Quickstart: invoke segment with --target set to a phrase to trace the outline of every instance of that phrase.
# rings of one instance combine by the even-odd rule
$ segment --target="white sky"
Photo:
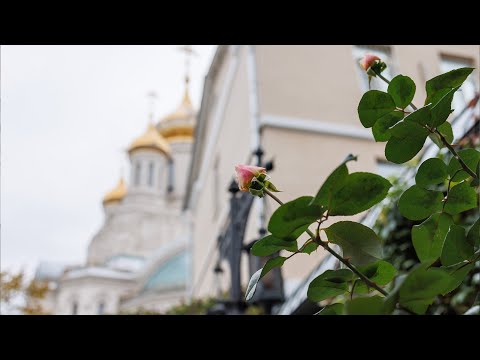
[[[82,263],[85,259],[88,243],[103,223],[102,196],[117,183],[122,166],[127,176],[128,164],[125,150],[133,139],[144,131],[148,122],[148,91],[155,91],[158,96],[155,113],[157,119],[175,109],[183,96],[185,67],[184,55],[178,51],[176,45],[160,46],[1,46],[1,268],[13,270],[24,268],[30,272],[34,270],[39,261],[52,261],[66,263]],[[195,108],[199,108],[204,79],[216,47],[212,45],[193,46],[198,55],[191,60],[191,95]]]

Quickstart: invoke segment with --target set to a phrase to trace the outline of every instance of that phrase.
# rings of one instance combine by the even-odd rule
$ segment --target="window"
[[[368,76],[363,68],[360,66],[359,61],[363,58],[366,53],[375,55],[381,58],[387,65],[387,67],[382,74],[384,76],[388,79],[392,79],[393,77],[392,65],[391,56],[391,51],[389,46],[377,45],[355,45],[353,48],[353,57],[355,62],[355,66],[361,80],[361,88],[362,92],[368,91],[369,89],[376,90],[387,91],[388,85],[380,79],[373,77],[370,83],[370,89],[369,84]]]
[[[99,303],[98,306],[97,314],[99,315],[103,315],[104,314],[105,306],[104,302],[103,301]]]
[[[152,187],[153,185],[154,167],[154,163],[152,160],[149,164],[148,173],[148,185]]]
[[[403,165],[395,164],[382,160],[378,160],[377,163],[377,173],[381,176],[388,179],[394,179],[399,177],[402,173],[405,168]]]
[[[136,186],[140,185],[140,178],[141,166],[140,162],[138,162],[135,164],[134,175],[134,182]]]
[[[76,301],[75,300],[72,304],[72,315],[77,315],[78,313],[78,302]]]

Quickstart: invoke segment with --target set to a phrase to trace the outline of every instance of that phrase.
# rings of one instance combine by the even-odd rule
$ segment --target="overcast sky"
[[[148,122],[148,92],[155,91],[158,96],[155,113],[157,119],[175,109],[183,96],[184,55],[174,46],[1,46],[1,269],[16,270],[23,267],[31,273],[40,260],[75,264],[84,262],[88,243],[103,223],[102,196],[117,183],[122,166],[126,175],[128,162],[125,151],[131,141],[145,130]],[[200,103],[204,78],[216,47],[212,46],[193,46],[198,55],[191,60],[191,96],[196,109]]]

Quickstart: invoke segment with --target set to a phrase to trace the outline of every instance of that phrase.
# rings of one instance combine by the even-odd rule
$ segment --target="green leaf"
[[[448,122],[444,122],[444,123],[440,125],[437,129],[444,137],[446,141],[450,144],[454,141],[454,136],[451,124]],[[441,149],[445,146],[440,137],[437,133],[430,133],[429,136],[432,141]]]
[[[475,171],[476,167],[480,160],[480,152],[473,149],[465,149],[457,152],[459,156],[472,171]],[[459,162],[456,158],[452,158],[449,163],[448,168],[449,176],[453,177],[452,181],[457,182],[466,179],[470,176],[468,173],[463,170],[459,171],[455,176],[455,174],[458,170],[463,169]]]
[[[384,199],[392,185],[389,181],[379,175],[362,172],[357,172],[347,176],[342,185],[333,195],[331,201],[329,209],[329,215],[354,215],[366,210]]]
[[[388,295],[384,298],[385,309],[385,313],[387,314],[391,314],[396,308],[399,298],[399,292],[402,285],[407,276],[407,274],[402,274],[395,278],[394,285],[393,289],[390,290]]]
[[[395,110],[396,106],[394,101],[391,95],[387,93],[381,91],[375,90],[370,90],[364,94],[359,104],[358,108],[358,112],[360,120],[362,124],[365,128],[369,128],[373,126],[378,119],[387,114]]]
[[[460,213],[477,207],[478,202],[477,199],[477,194],[474,188],[470,187],[467,182],[463,182],[455,186],[450,189],[444,210],[451,215],[455,215]]]
[[[307,226],[319,219],[325,210],[322,206],[314,205],[309,205],[313,197],[309,196],[304,196],[284,204],[279,207],[272,215],[268,225],[268,231],[277,237],[282,238],[286,237],[299,228],[303,226]]]
[[[309,285],[307,296],[311,301],[317,302],[336,296],[343,294],[348,291],[348,282],[352,280],[353,274],[349,269],[341,269],[339,270],[328,270],[314,279]]]
[[[387,114],[380,118],[374,125],[372,129],[372,133],[374,138],[377,142],[381,142],[388,141],[391,136],[391,132],[390,128],[396,124],[403,119],[403,113],[398,111],[394,111]]]
[[[458,89],[458,86],[450,91],[440,99],[440,101],[431,108],[431,121],[429,125],[433,128],[439,126],[445,122],[450,114],[454,111],[451,108],[451,104],[455,93]]]
[[[475,68],[469,68],[465,67],[467,68],[462,68],[453,70],[449,72],[445,73],[431,79],[426,82],[426,88],[427,98],[424,104],[430,103],[433,96],[439,91],[443,89],[450,89],[461,86],[474,69]]]
[[[392,97],[397,107],[404,109],[410,104],[413,99],[415,94],[416,86],[413,80],[407,76],[399,75],[392,79],[388,87],[388,92]]]
[[[261,272],[262,274],[263,269],[260,269],[254,273],[250,279],[248,285],[247,284],[246,297],[246,301],[249,301],[253,296],[256,290],[257,285],[259,280],[260,280]]]
[[[439,191],[433,191],[424,189],[417,185],[414,185],[405,191],[400,198],[398,205],[400,213],[405,217],[411,220],[422,220],[434,213],[441,210],[442,206],[443,194]]]
[[[458,264],[446,267],[442,267],[441,269],[451,276],[451,280],[448,286],[443,290],[442,295],[445,295],[456,289],[457,287],[461,285],[468,273],[473,269],[475,265],[474,263],[469,264],[465,264],[461,263],[463,264]]]
[[[421,164],[419,168],[415,178],[416,184],[426,189],[433,185],[441,184],[447,179],[448,175],[447,166],[441,159],[437,158],[430,158]]]
[[[377,296],[372,296],[370,297],[359,297],[352,300],[346,302],[344,306],[344,310],[345,314],[350,315],[381,315],[385,314],[385,309],[384,298]]]
[[[344,304],[340,303],[335,303],[337,304],[333,304],[325,306],[325,307],[321,310],[315,315],[343,315]]]
[[[260,279],[268,273],[268,272],[277,267],[281,267],[286,260],[287,258],[279,256],[270,259],[266,262],[262,269],[262,273],[261,274]]]
[[[450,215],[443,213],[435,213],[422,223],[423,224],[413,226],[411,234],[412,238],[412,242],[416,252],[417,256],[422,263],[432,263],[440,257],[446,236],[450,227],[453,223],[453,219]]]
[[[465,233],[465,229],[461,226],[455,225],[451,225],[450,229],[446,237],[441,256],[441,261],[444,266],[450,266],[465,260],[469,260],[473,257],[474,251],[473,245],[468,242]]]
[[[407,121],[416,123],[421,125],[425,125],[430,124],[431,120],[431,106],[427,105],[413,112],[406,117],[404,121]]]
[[[417,314],[424,314],[437,295],[442,294],[448,287],[452,281],[452,277],[444,271],[438,268],[429,268],[428,271],[426,266],[423,265],[416,268],[409,273],[401,285],[399,292],[399,303],[406,308]]]
[[[358,268],[359,271],[366,276],[372,281],[378,285],[382,286],[386,285],[391,282],[395,275],[397,271],[396,271],[395,267],[386,261],[381,260],[374,263],[359,267]]]
[[[321,187],[314,198],[311,203],[312,204],[327,206],[329,205],[333,193],[341,187],[346,179],[349,173],[347,168],[346,163],[353,160],[357,161],[357,157],[349,154],[343,162],[330,174]]]
[[[385,150],[385,155],[388,160],[394,163],[400,164],[409,161],[422,149],[428,135],[429,131],[416,122],[411,121],[407,121],[407,117],[392,128],[391,129],[391,137],[387,143]]]
[[[349,221],[342,221],[334,224],[324,230],[330,242],[338,245],[342,248],[344,257],[350,257],[350,261],[354,264],[359,265],[364,265],[382,258],[383,254],[382,249],[382,243],[374,231],[362,224]]]
[[[260,280],[271,270],[277,267],[282,266],[286,259],[285,257],[277,257],[269,259],[265,264],[264,267],[253,274],[248,284],[246,292],[246,301],[251,300],[256,290],[257,285]]]
[[[257,256],[268,256],[282,250],[287,250],[291,252],[294,252],[298,250],[296,241],[287,241],[276,237],[272,235],[269,235],[257,241],[252,247],[250,251],[251,254]]]
[[[468,232],[467,236],[467,240],[471,245],[475,247],[479,247],[480,245],[480,217],[472,226]]]
[[[313,241],[311,242],[305,246],[301,252],[302,253],[310,254],[317,249],[319,245]]]

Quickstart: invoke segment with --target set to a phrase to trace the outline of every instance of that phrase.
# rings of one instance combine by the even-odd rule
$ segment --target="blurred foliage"
[[[0,299],[2,311],[10,313],[20,312],[21,314],[30,315],[44,315],[48,314],[42,307],[41,302],[45,297],[49,289],[48,283],[37,281],[33,279],[29,281],[25,279],[25,275],[23,272],[11,273],[5,271],[0,273]]]
[[[178,305],[173,307],[165,313],[168,315],[205,315],[210,308],[216,303],[216,298],[207,298],[205,299],[194,299],[190,304],[182,303]]]

